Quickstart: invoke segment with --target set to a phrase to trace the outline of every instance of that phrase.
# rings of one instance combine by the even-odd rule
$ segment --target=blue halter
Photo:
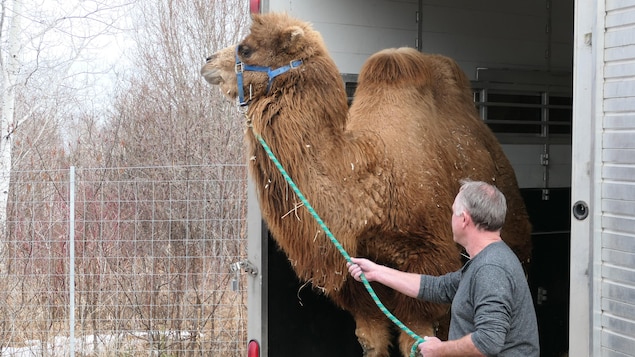
[[[239,98],[238,104],[241,106],[246,106],[252,98],[251,86],[250,84],[249,98],[245,100],[243,84],[243,72],[246,71],[267,72],[269,78],[267,88],[267,93],[269,92],[272,82],[275,77],[301,65],[304,61],[300,60],[292,61],[287,65],[274,69],[269,67],[249,65],[242,63],[238,55],[238,46],[236,49],[236,57],[235,71],[237,78],[237,82]]]

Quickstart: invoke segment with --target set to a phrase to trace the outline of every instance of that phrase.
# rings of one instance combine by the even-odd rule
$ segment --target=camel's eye
[[[240,57],[247,59],[251,56],[253,52],[251,48],[245,45],[240,44],[238,48],[238,52]]]

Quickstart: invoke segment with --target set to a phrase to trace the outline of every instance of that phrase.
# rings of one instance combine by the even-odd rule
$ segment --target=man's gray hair
[[[461,187],[457,197],[457,209],[459,214],[463,211],[467,211],[471,217],[476,226],[484,230],[493,232],[501,230],[505,221],[507,206],[505,197],[499,189],[494,186],[482,181],[461,180]]]

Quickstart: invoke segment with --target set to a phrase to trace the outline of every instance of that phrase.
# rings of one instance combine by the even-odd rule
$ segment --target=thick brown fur
[[[238,45],[238,54],[245,64],[277,68],[300,59],[304,64],[275,78],[267,93],[267,73],[244,72],[244,86],[247,93],[251,84],[253,96],[247,111],[249,128],[246,132],[251,176],[256,184],[263,216],[274,238],[287,255],[297,275],[327,295],[339,306],[351,312],[357,323],[356,333],[367,357],[388,357],[392,325],[378,309],[362,285],[348,277],[345,260],[300,202],[255,137],[262,137],[334,235],[351,256],[363,256],[402,270],[437,275],[456,270],[461,266],[460,250],[453,241],[450,222],[452,203],[461,179],[483,180],[499,187],[508,200],[508,213],[502,236],[524,263],[530,258],[530,225],[514,172],[492,132],[480,119],[472,101],[469,80],[454,61],[444,56],[422,54],[413,49],[388,49],[371,56],[362,68],[354,101],[349,111],[344,85],[320,35],[307,24],[283,14],[254,15],[250,34]],[[435,324],[447,318],[448,307],[411,299],[376,284],[375,289],[383,302],[397,317],[420,336],[432,335]],[[237,97],[235,62],[236,45],[211,56],[200,71],[207,81],[218,85],[229,98]],[[399,336],[399,348],[408,357],[413,340],[403,333]]]

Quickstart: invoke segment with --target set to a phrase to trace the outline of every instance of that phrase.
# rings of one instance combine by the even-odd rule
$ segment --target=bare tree
[[[168,1],[139,3],[134,41],[137,45],[133,60],[135,70],[128,86],[119,91],[110,128],[115,139],[111,162],[133,167],[168,166],[167,170],[144,170],[145,177],[137,177],[138,182],[158,180],[172,184],[153,188],[152,194],[158,202],[146,208],[141,216],[154,217],[155,222],[166,222],[160,227],[137,227],[146,235],[154,234],[156,238],[150,245],[140,246],[135,250],[137,259],[130,266],[136,273],[136,279],[125,282],[134,286],[125,297],[131,304],[136,301],[143,307],[134,312],[135,320],[144,322],[143,329],[148,332],[148,344],[159,350],[194,350],[202,353],[235,346],[220,346],[218,335],[233,327],[218,324],[217,318],[228,313],[216,310],[223,306],[240,306],[228,303],[235,295],[226,295],[227,276],[218,273],[227,271],[232,257],[238,257],[244,249],[244,232],[240,225],[232,229],[218,221],[199,222],[186,217],[236,217],[244,207],[244,167],[235,167],[193,169],[198,165],[204,166],[213,163],[244,164],[244,156],[242,146],[243,120],[233,105],[227,102],[201,79],[199,69],[207,55],[235,41],[244,34],[249,19],[245,1],[166,0]],[[186,338],[173,338],[170,343],[160,335],[164,331],[189,331]],[[202,196],[208,204],[193,205]],[[149,194],[139,190],[137,197]],[[177,197],[183,201],[175,202],[169,198]],[[242,180],[231,181],[237,174]],[[202,339],[203,335],[216,337]]]
[[[67,328],[68,287],[66,277],[68,273],[68,183],[65,141],[70,139],[71,128],[65,126],[69,119],[88,113],[93,116],[99,103],[92,100],[100,90],[96,77],[108,72],[108,68],[90,65],[95,50],[105,45],[100,39],[104,35],[118,33],[116,8],[126,5],[125,1],[68,1],[2,0],[0,4],[0,61],[2,104],[0,110],[0,228],[2,263],[2,285],[6,287],[0,295],[1,320],[0,325],[1,349],[19,340],[38,340],[45,345],[49,337]]]
[[[3,88],[2,114],[0,120],[0,176],[0,235],[4,237],[6,230],[6,210],[8,199],[11,165],[11,142],[12,134],[15,128],[15,121],[14,117],[15,107],[15,94],[16,78],[20,63],[19,52],[19,40],[21,17],[17,15],[21,12],[22,4],[21,0],[15,0],[12,7],[13,16],[9,17],[8,13],[9,11],[7,1],[2,1],[0,17],[0,31],[5,32],[4,28],[8,28],[8,39],[5,40],[7,53],[5,57],[0,64],[2,67],[2,90]],[[10,25],[5,27],[5,20],[10,17]]]
[[[218,319],[228,311],[218,311],[225,306],[243,306],[229,302],[242,296],[227,293],[229,264],[244,251],[244,227],[241,223],[227,224],[235,217],[245,216],[245,171],[242,144],[243,120],[235,107],[203,81],[198,71],[207,55],[237,40],[245,31],[249,19],[245,1],[168,0],[137,2],[133,15],[135,30],[132,36],[135,46],[127,50],[134,70],[127,71],[116,91],[114,105],[103,123],[88,114],[77,118],[76,123],[82,135],[71,142],[70,157],[74,165],[86,167],[96,163],[105,169],[82,171],[82,193],[88,201],[103,202],[98,206],[84,206],[81,211],[87,224],[76,232],[76,244],[82,247],[83,256],[79,260],[79,269],[94,278],[77,281],[82,301],[88,302],[80,315],[84,333],[98,333],[98,322],[108,316],[119,332],[145,331],[145,343],[155,351],[193,351],[203,355],[219,349],[235,350],[244,344],[238,339],[235,346],[220,345],[218,336],[230,329],[242,330],[242,325],[228,326]],[[130,186],[112,186],[123,179],[132,182]],[[97,271],[97,266],[114,274],[115,279]],[[115,295],[106,296],[106,291],[118,291]],[[125,304],[111,304],[106,301],[119,301]],[[99,219],[114,215],[117,219]]]
[[[201,1],[168,0],[168,1],[139,3],[135,35],[134,66],[135,70],[128,86],[119,92],[115,108],[115,116],[109,126],[118,132],[119,144],[118,158],[128,165],[169,164],[200,164],[208,162],[243,162],[241,139],[243,123],[233,106],[228,104],[200,78],[199,68],[208,54],[236,40],[244,32],[248,19],[243,1]]]
[[[201,79],[199,69],[206,56],[243,36],[249,18],[244,0],[214,1],[193,0],[137,1],[127,8],[125,2],[48,0],[38,9],[31,0],[23,0],[22,10],[14,12],[15,1],[2,1],[7,20],[0,28],[0,42],[6,54],[9,24],[14,16],[20,16],[18,71],[14,72],[14,118],[0,128],[9,143],[10,166],[0,167],[11,179],[7,207],[0,212],[9,212],[6,275],[0,275],[0,283],[10,290],[0,295],[0,349],[22,340],[38,340],[43,351],[48,340],[68,333],[68,270],[78,273],[75,282],[79,336],[121,335],[140,340],[155,351],[208,355],[210,351],[227,351],[216,355],[234,355],[244,341],[233,337],[234,345],[219,343],[229,330],[243,331],[242,319],[221,320],[243,295],[229,293],[229,265],[244,252],[244,223],[235,217],[244,217],[246,172],[241,141],[244,122],[237,110]],[[105,46],[98,37],[118,32],[128,23],[110,12],[125,9],[134,32],[122,59],[133,66],[122,69],[115,78],[106,75],[110,70],[94,61],[94,51]],[[76,266],[68,267],[69,208],[67,166],[77,165],[75,250]],[[5,105],[1,114],[10,113]]]
[[[0,124],[0,234],[6,235],[6,210],[10,184],[10,174],[14,167],[20,167],[20,160],[27,157],[29,162],[34,160],[28,156],[44,151],[37,139],[60,136],[68,140],[73,129],[64,126],[68,118],[99,109],[108,99],[100,94],[107,90],[107,86],[96,85],[103,82],[104,74],[109,72],[110,68],[93,61],[99,50],[108,45],[108,39],[121,31],[121,16],[130,4],[128,0],[107,1],[103,0],[78,1],[1,0],[0,5],[0,62],[2,102]],[[30,120],[52,122],[41,127],[48,131],[29,132],[31,144],[26,152],[14,150],[15,140],[28,140],[22,128]],[[21,167],[28,166],[28,162]]]

